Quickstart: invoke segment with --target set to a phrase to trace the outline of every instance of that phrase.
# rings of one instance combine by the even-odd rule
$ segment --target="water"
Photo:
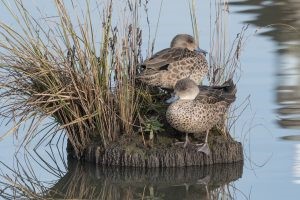
[[[250,24],[247,33],[248,39],[243,49],[241,62],[242,66],[241,78],[237,85],[238,91],[236,105],[241,104],[250,94],[250,104],[237,123],[232,135],[244,144],[246,158],[243,167],[239,165],[216,166],[211,168],[163,169],[140,170],[134,169],[108,169],[96,168],[92,165],[83,166],[72,163],[68,163],[65,159],[60,159],[58,166],[52,163],[57,173],[53,174],[46,171],[50,166],[39,167],[32,159],[28,163],[34,163],[35,171],[39,180],[43,180],[49,191],[54,188],[71,197],[87,198],[92,195],[104,199],[196,199],[214,197],[241,199],[297,199],[300,195],[300,145],[299,141],[300,109],[300,60],[299,56],[300,50],[300,2],[293,0],[278,0],[274,1],[254,0],[239,1],[234,0],[230,6],[230,13],[228,27],[229,33],[232,39],[239,32],[244,24]],[[155,50],[161,49],[169,45],[170,39],[177,33],[192,33],[189,16],[188,5],[185,0],[177,1],[165,0],[163,7]],[[200,40],[201,48],[209,50],[209,28],[209,1],[201,1],[202,5],[198,5],[200,19]],[[7,151],[0,154],[0,160],[10,166],[16,165],[12,158],[17,147],[11,137],[0,142],[0,148]],[[151,2],[149,9],[150,19],[157,19],[159,3]],[[51,160],[51,156],[41,147],[38,151],[46,161]],[[26,158],[20,157],[21,162],[25,163]],[[3,124],[0,132],[4,132],[5,128]],[[155,27],[155,20],[153,20],[151,26]]]

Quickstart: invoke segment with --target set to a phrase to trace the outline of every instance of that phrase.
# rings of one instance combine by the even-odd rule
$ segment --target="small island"
[[[0,114],[15,125],[4,135],[23,133],[20,137],[24,139],[23,144],[27,144],[38,138],[43,138],[37,144],[45,142],[51,143],[55,135],[63,132],[68,140],[67,151],[69,156],[75,159],[107,166],[129,166],[149,168],[156,167],[197,166],[238,162],[243,160],[243,149],[241,143],[233,140],[228,131],[219,131],[223,128],[216,127],[211,130],[207,142],[211,150],[210,156],[199,152],[192,145],[185,148],[174,143],[184,141],[184,134],[172,128],[166,120],[167,105],[163,102],[170,96],[170,91],[164,90],[158,86],[150,88],[137,80],[143,69],[144,53],[148,59],[153,53],[155,38],[146,38],[139,23],[139,13],[147,11],[141,1],[123,1],[124,6],[114,5],[115,1],[108,1],[101,7],[94,5],[98,12],[90,12],[95,9],[88,3],[78,7],[80,11],[76,10],[73,6],[63,1],[53,1],[57,17],[45,17],[35,18],[21,2],[14,1],[20,15],[15,15],[9,7],[6,8],[15,20],[16,26],[10,27],[3,22],[0,26],[0,32],[2,36],[0,42],[0,56],[1,60],[0,71],[0,97],[5,104],[0,106]],[[217,87],[233,76],[239,66],[239,62],[243,33],[237,36],[228,54],[228,49],[217,48],[211,51],[207,57],[211,58],[222,55],[222,59],[211,59],[209,63],[205,61],[205,50],[200,50],[202,59],[194,61],[185,61],[185,63],[202,63],[201,72],[195,74],[195,81],[200,81],[207,72],[208,85]],[[195,43],[199,46],[199,37],[197,28],[195,14],[191,13]],[[205,134],[188,134],[192,143],[205,142]],[[185,48],[187,55],[197,55],[195,45],[193,50]],[[217,38],[220,47],[227,38]],[[116,14],[124,12],[125,18],[120,19]],[[159,68],[165,71],[169,65],[163,65]],[[24,132],[23,125],[29,124]],[[146,48],[144,41],[149,41]],[[229,59],[223,63],[217,61],[224,60]],[[196,12],[194,7],[190,12]],[[176,54],[178,60],[181,54]],[[215,26],[222,24],[216,22]],[[185,78],[190,77],[184,73]]]
[[[143,146],[141,139],[137,137],[123,138],[122,142],[116,142],[111,144],[106,148],[101,147],[101,145],[94,143],[90,145],[84,152],[81,158],[83,161],[95,163],[98,165],[111,166],[120,166],[143,167],[151,168],[152,167],[172,167],[195,166],[200,166],[224,163],[233,163],[243,161],[243,151],[242,144],[230,138],[224,140],[223,136],[211,136],[209,142],[211,149],[211,155],[208,156],[201,152],[197,152],[195,148],[184,148],[180,146],[174,145],[171,142],[172,140],[168,138],[161,138],[162,141],[151,148]],[[69,156],[76,158],[76,155],[70,143],[68,143],[67,151]]]

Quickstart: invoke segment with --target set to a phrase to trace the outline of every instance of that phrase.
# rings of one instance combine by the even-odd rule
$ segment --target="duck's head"
[[[192,80],[188,78],[187,78],[177,81],[177,83],[175,84],[174,93],[173,91],[172,96],[170,99],[166,100],[166,103],[172,103],[178,100],[194,100],[198,94],[199,92],[199,88],[197,84]]]
[[[185,34],[177,34],[172,40],[170,46],[172,48],[186,48],[192,51],[196,50],[198,49],[198,45],[196,43],[195,39],[191,35]]]
[[[190,35],[186,34],[177,34],[172,40],[170,46],[172,48],[186,48],[190,50],[191,51],[199,51],[205,55],[208,53],[204,50],[199,48],[197,43],[194,37]]]

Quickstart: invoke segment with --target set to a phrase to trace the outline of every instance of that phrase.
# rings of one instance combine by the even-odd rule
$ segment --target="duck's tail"
[[[236,89],[236,85],[234,83],[232,78],[229,79],[222,84],[222,87],[225,89],[223,90],[227,92],[235,95],[237,90]]]
[[[222,84],[221,86],[216,86],[223,90],[223,94],[222,95],[227,103],[231,104],[231,103],[235,101],[236,97],[236,93],[237,91],[236,86],[233,81],[231,77],[230,79],[229,79]]]

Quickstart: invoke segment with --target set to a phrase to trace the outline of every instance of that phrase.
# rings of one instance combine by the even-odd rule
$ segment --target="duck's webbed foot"
[[[208,157],[211,153],[208,143],[208,140],[209,130],[207,130],[205,141],[205,143],[203,144],[197,144],[197,146],[202,146],[198,148],[197,149],[198,152],[202,152],[206,154]]]
[[[202,152],[208,156],[211,154],[211,153],[208,143],[203,143],[205,144],[197,144],[197,146],[202,146],[198,148],[197,149],[198,152]]]

